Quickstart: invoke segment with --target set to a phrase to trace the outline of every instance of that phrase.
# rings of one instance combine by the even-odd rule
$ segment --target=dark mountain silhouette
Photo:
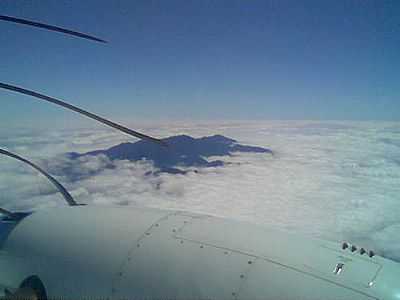
[[[77,153],[68,153],[69,157],[73,159],[88,155],[95,155],[104,154],[111,160],[125,160],[136,161],[144,159],[153,161],[155,167],[162,172],[177,174],[186,173],[177,167],[214,167],[223,166],[224,162],[217,160],[209,162],[204,158],[212,156],[222,156],[231,155],[236,152],[273,153],[269,149],[238,144],[236,140],[225,137],[221,135],[217,135],[199,138],[194,138],[187,135],[180,135],[162,139],[167,143],[168,147],[162,147],[148,141],[143,140],[133,143],[123,143],[104,150],[98,150],[81,154]]]

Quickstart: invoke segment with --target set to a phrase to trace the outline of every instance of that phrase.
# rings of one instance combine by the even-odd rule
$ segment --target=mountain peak
[[[235,152],[272,153],[272,151],[266,148],[243,145],[238,144],[236,140],[220,135],[209,136],[198,138],[194,138],[188,135],[178,135],[169,137],[162,139],[170,146],[166,148],[158,146],[148,141],[143,140],[133,143],[122,143],[107,149],[93,151],[81,154],[77,153],[70,153],[69,155],[72,159],[88,155],[97,155],[101,154],[105,155],[111,160],[125,160],[136,161],[145,159],[153,162],[155,167],[170,173],[178,173],[169,171],[174,170],[180,170],[176,167],[214,167],[223,165],[222,161],[216,161],[208,162],[205,158],[213,156],[223,156],[230,155]]]

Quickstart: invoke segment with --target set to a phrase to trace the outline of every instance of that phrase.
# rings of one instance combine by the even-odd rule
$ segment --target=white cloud
[[[236,139],[241,143],[266,147],[274,150],[274,156],[259,154],[238,154],[222,159],[234,163],[221,168],[210,168],[182,175],[162,174],[158,177],[145,175],[148,171],[155,170],[150,162],[114,161],[114,168],[104,168],[111,163],[106,157],[84,157],[72,163],[62,153],[71,151],[82,152],[109,147],[122,142],[132,141],[129,137],[107,129],[52,132],[40,132],[30,137],[27,131],[13,138],[0,134],[0,143],[6,143],[8,148],[42,163],[47,168],[55,172],[78,202],[93,204],[143,205],[155,207],[183,209],[234,218],[295,231],[303,234],[335,240],[347,240],[374,250],[388,257],[400,260],[400,243],[396,242],[400,228],[400,123],[296,122],[271,121],[267,122],[179,123],[148,126],[142,125],[132,127],[157,136],[166,136],[185,133],[198,137],[217,133]],[[30,171],[24,171],[15,163],[1,158],[0,167],[5,171],[0,176],[0,205],[10,208],[22,208],[45,207],[51,205],[64,205],[60,197],[50,193],[49,188],[37,189],[37,178],[33,180]],[[69,166],[73,171],[82,175],[82,180],[73,181],[59,172],[61,166]]]

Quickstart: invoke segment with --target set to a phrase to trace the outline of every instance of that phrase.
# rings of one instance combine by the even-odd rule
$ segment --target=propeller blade
[[[130,129],[121,125],[84,110],[80,108],[55,98],[44,95],[30,90],[0,82],[0,88],[1,88],[18,93],[34,97],[63,107],[83,115],[87,117],[95,120],[118,130],[135,137],[153,142],[163,146],[167,146],[166,142],[161,140],[141,133]]]
[[[36,170],[46,177],[57,189],[63,196],[67,203],[71,206],[77,206],[81,204],[76,203],[72,196],[69,193],[58,181],[38,166],[26,159],[8,151],[3,149],[0,149],[0,154],[10,157],[25,163],[29,165]],[[13,217],[13,214],[9,212],[12,215],[9,217]]]
[[[7,217],[12,218],[14,217],[13,213],[7,210],[0,207],[0,214],[6,215]]]
[[[90,35],[75,31],[55,26],[37,22],[19,18],[12,17],[10,16],[0,15],[0,20],[10,22],[31,26],[48,30],[62,33],[86,39],[103,43],[107,43],[108,42],[104,40]]]

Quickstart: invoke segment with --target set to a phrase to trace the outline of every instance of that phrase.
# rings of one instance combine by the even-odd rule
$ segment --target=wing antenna
[[[107,43],[108,42],[104,40],[91,35],[86,34],[79,32],[55,26],[37,22],[19,18],[12,17],[10,16],[0,15],[0,20],[25,25],[31,26],[48,30],[58,32],[77,37],[86,39],[103,43]]]
[[[27,164],[39,172],[47,178],[57,189],[63,196],[67,203],[71,206],[77,206],[81,204],[76,203],[72,196],[69,193],[58,181],[38,166],[26,159],[8,151],[3,149],[0,149],[0,154],[10,157],[25,163]],[[0,212],[3,212],[10,216],[9,214],[13,215],[12,213],[5,211],[7,210],[2,209]]]
[[[0,88],[1,88],[18,93],[30,96],[52,103],[73,111],[95,120],[125,133],[129,135],[156,143],[163,146],[168,146],[164,141],[141,133],[130,129],[119,124],[113,122],[94,114],[67,103],[55,98],[51,97],[29,90],[19,87],[3,83],[0,82]]]

